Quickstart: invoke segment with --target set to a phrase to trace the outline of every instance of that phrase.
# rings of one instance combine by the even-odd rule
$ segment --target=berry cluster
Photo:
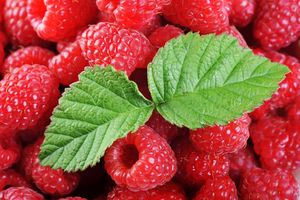
[[[204,199],[217,200],[237,199],[254,200],[284,199],[295,200],[299,199],[299,186],[293,173],[300,168],[300,91],[300,0],[146,0],[0,0],[0,116],[0,200],[42,200],[48,198],[62,200],[109,199],[107,200],[149,199],[200,200]],[[106,150],[103,162],[82,172],[71,173],[41,165],[39,158],[40,147],[44,139],[44,133],[50,122],[50,117],[64,89],[78,80],[78,76],[86,66],[98,65],[104,67],[111,64],[118,71],[123,71],[135,82],[145,97],[150,98],[146,70],[158,50],[170,40],[190,31],[202,34],[229,34],[236,38],[245,49],[251,47],[255,54],[287,66],[290,70],[276,92],[258,108],[225,125],[208,126],[194,130],[178,127],[165,120],[158,112],[154,112],[146,124],[127,136],[117,140]]]

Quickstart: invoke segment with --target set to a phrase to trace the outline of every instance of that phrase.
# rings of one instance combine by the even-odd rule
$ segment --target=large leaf
[[[144,98],[137,88],[136,84],[128,79],[123,72],[117,72],[111,67],[102,68],[98,67],[88,68],[80,75],[80,80],[64,93],[51,119],[52,121],[46,132],[46,137],[41,149],[40,157],[42,165],[48,165],[54,168],[61,168],[67,171],[83,170],[89,166],[95,165],[103,155],[106,149],[117,139],[125,136],[128,132],[137,130],[139,126],[144,124],[150,116],[154,108],[153,104]]]
[[[240,46],[235,38],[224,34],[220,36],[212,35],[201,36],[197,33],[190,33],[185,36],[181,36],[169,42],[164,48],[160,49],[158,53],[149,67],[148,74],[148,81],[151,94],[158,110],[164,118],[180,127],[185,126],[192,129],[198,128],[208,125],[218,124],[222,125],[242,115],[243,112],[250,111],[261,104],[264,100],[270,97],[277,88],[279,83],[288,71],[287,67],[279,64],[270,62],[268,59],[254,55],[251,50]]]

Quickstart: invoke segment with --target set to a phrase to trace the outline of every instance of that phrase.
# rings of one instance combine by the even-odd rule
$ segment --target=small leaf
[[[83,170],[89,166],[95,165],[103,155],[106,149],[117,139],[126,136],[127,133],[136,130],[148,120],[154,108],[153,103],[144,98],[138,90],[137,85],[133,82],[129,80],[123,72],[117,72],[111,67],[102,68],[98,67],[88,68],[79,76],[79,82],[72,84],[70,89],[65,92],[59,102],[59,106],[55,110],[51,119],[52,121],[47,130],[45,136],[45,140],[41,148],[40,158],[42,165],[50,166],[55,169],[60,168],[69,171]]]
[[[185,126],[192,129],[199,128],[208,125],[223,125],[260,105],[265,99],[270,98],[272,94],[277,88],[279,83],[288,71],[287,67],[279,64],[270,62],[268,59],[254,55],[250,49],[240,47],[236,39],[227,35],[216,36],[212,34],[201,36],[197,33],[190,33],[185,36],[181,36],[171,41],[164,47],[160,49],[153,61],[149,66],[148,75],[148,82],[152,98],[155,103],[160,114],[169,121],[179,126]]]

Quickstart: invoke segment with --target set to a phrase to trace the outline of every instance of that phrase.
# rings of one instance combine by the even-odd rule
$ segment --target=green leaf
[[[88,68],[79,76],[79,82],[72,84],[70,89],[65,92],[59,102],[59,106],[55,110],[51,119],[52,121],[45,134],[45,140],[41,148],[40,159],[42,165],[50,166],[55,169],[61,168],[67,171],[72,171],[83,170],[89,166],[95,165],[103,155],[106,149],[117,139],[125,136],[130,132],[136,130],[148,120],[154,108],[153,103],[144,98],[138,90],[137,85],[133,82],[129,80],[123,72],[117,72],[111,67],[101,68],[97,66],[93,68]]]
[[[272,63],[267,59],[259,56],[255,56],[250,49],[242,48],[236,39],[228,35],[224,35],[216,36],[212,34],[201,36],[197,33],[190,33],[184,36],[181,36],[171,41],[164,47],[160,49],[153,61],[149,66],[148,75],[148,82],[152,98],[155,103],[160,114],[169,121],[179,126],[184,126],[193,129],[216,124],[223,125],[260,105],[266,99],[270,97],[277,88],[279,83],[288,71],[287,67],[276,63]]]

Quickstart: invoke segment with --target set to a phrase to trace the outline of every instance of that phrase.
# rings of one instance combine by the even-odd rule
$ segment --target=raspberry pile
[[[130,199],[147,200],[169,199],[180,200],[192,199],[197,200],[236,200],[281,199],[296,200],[300,197],[296,174],[300,169],[300,56],[300,0],[146,0],[0,0],[0,190],[0,200],[41,200],[45,199],[66,200],[84,200],[91,199],[126,200]],[[164,119],[158,112],[154,112],[146,124],[134,132],[114,142],[106,151],[101,163],[84,171],[71,173],[41,165],[38,157],[46,128],[50,122],[50,117],[64,89],[78,80],[78,76],[86,66],[98,65],[102,67],[113,65],[117,71],[123,71],[135,82],[145,97],[150,98],[147,82],[147,67],[159,49],[170,40],[190,31],[202,34],[229,34],[237,38],[241,46],[252,49],[255,54],[287,66],[290,70],[276,92],[257,109],[221,126],[216,125],[192,130],[177,127]]]

